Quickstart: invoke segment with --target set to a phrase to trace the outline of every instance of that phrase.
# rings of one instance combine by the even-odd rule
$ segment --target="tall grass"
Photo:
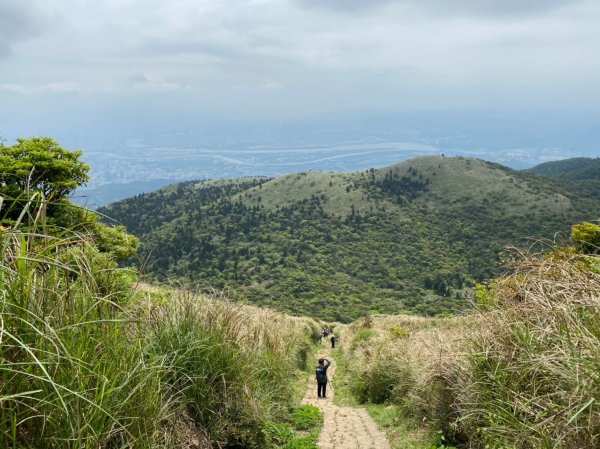
[[[405,415],[428,425],[432,431],[439,431],[453,444],[486,448],[600,448],[600,356],[600,263],[597,256],[575,254],[573,250],[567,249],[545,254],[522,252],[515,253],[505,275],[480,292],[478,309],[463,317],[436,319],[397,316],[393,317],[378,316],[343,328],[344,356],[349,363],[351,390],[361,402],[396,404]]]
[[[471,350],[460,386],[457,403],[461,413],[460,424],[488,447],[593,448],[600,447],[600,406],[596,403],[600,397],[600,280],[596,258],[562,252],[550,255],[518,254],[508,275],[498,280],[485,298],[484,311],[480,316],[482,326],[478,327],[471,337]]]
[[[12,229],[1,233],[2,264],[0,268],[1,295],[0,300],[0,382],[2,407],[0,413],[0,446],[5,447],[125,447],[135,442],[142,447],[160,447],[167,442],[160,435],[160,423],[169,416],[170,402],[162,393],[158,367],[147,364],[141,344],[142,340],[135,326],[130,323],[120,304],[113,302],[110,295],[101,292],[102,287],[95,279],[93,272],[110,268],[90,264],[96,251],[83,236],[68,234],[53,237]]]
[[[341,347],[347,363],[350,379],[350,390],[359,402],[377,404],[383,403],[396,405],[400,413],[416,423],[425,424],[434,431],[441,431],[447,436],[453,434],[454,430],[450,424],[454,421],[453,396],[450,387],[455,381],[454,368],[458,361],[467,323],[464,318],[428,318],[401,315],[397,316],[373,316],[367,321],[361,321],[343,328],[341,341],[347,342]]]
[[[188,414],[197,425],[206,430],[210,440],[219,446],[257,448],[265,447],[263,427],[265,423],[287,416],[298,396],[294,374],[308,337],[306,322],[270,311],[235,304],[223,298],[208,298],[180,291],[171,298],[171,303],[159,312],[160,317],[151,326],[149,351],[166,367],[165,382],[175,394],[179,394]]]
[[[153,289],[132,290],[135,274],[116,267],[110,255],[99,251],[90,235],[80,232],[53,229],[52,236],[43,232],[44,226],[23,227],[23,222],[35,223],[36,214],[31,213],[28,220],[17,220],[11,228],[0,229],[0,423],[0,448],[177,448],[266,447],[264,425],[287,418],[296,397],[294,377],[298,367],[304,365],[316,323],[251,307],[234,305],[222,297],[207,298],[182,292]]]

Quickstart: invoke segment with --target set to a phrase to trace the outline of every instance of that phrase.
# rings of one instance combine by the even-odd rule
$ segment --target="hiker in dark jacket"
[[[318,359],[319,364],[316,368],[316,378],[318,386],[318,398],[326,398],[326,388],[328,380],[327,377],[327,370],[330,365],[331,364],[329,360],[322,358]]]
[[[331,338],[330,336],[331,344],[331,348],[334,349],[335,347],[336,338],[335,334],[332,333]]]

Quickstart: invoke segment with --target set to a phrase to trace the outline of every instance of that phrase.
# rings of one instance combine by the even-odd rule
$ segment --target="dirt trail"
[[[316,356],[327,358],[333,363],[328,370],[328,377],[331,383],[327,387],[327,399],[318,399],[316,383],[314,374],[308,377],[307,390],[303,402],[317,407],[324,413],[324,425],[317,444],[322,449],[391,449],[384,433],[380,431],[365,409],[349,407],[339,407],[333,404],[336,365],[335,360],[328,355],[329,350],[321,350]]]

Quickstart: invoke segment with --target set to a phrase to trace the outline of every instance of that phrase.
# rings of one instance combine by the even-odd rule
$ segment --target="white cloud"
[[[54,93],[74,93],[97,92],[109,89],[97,85],[85,84],[73,82],[52,82],[41,85],[28,85],[13,83],[6,83],[0,84],[0,91],[23,94]]]
[[[284,86],[280,83],[277,81],[271,80],[261,83],[259,86],[260,89],[265,90],[280,90],[284,89]]]
[[[139,73],[132,76],[130,80],[133,88],[137,90],[163,92],[172,91],[176,91],[184,88],[184,86],[174,82],[170,82],[165,80],[159,76],[153,75],[148,75]]]

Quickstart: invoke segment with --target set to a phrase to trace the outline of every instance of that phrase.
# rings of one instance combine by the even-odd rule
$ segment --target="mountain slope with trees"
[[[573,191],[577,191],[581,195],[593,198],[600,198],[600,158],[585,158],[581,157],[549,162],[538,165],[528,170],[528,172],[555,180],[566,186]]]
[[[527,170],[528,172],[543,176],[552,177],[560,177],[564,179],[579,180],[600,179],[600,158],[589,158],[582,157],[578,158],[572,158],[563,160],[546,162]]]
[[[348,321],[370,312],[394,313],[408,311],[429,315],[457,311],[468,306],[468,288],[472,280],[484,280],[497,275],[499,255],[505,244],[522,244],[525,238],[553,238],[555,233],[568,230],[571,223],[592,218],[600,203],[597,197],[581,194],[570,185],[514,170],[481,160],[439,157],[418,158],[389,167],[352,173],[297,173],[274,179],[258,178],[183,183],[114,203],[100,211],[123,225],[141,240],[139,261],[149,279],[195,285],[204,289],[229,288],[233,297],[299,314],[317,314],[323,318]]]

